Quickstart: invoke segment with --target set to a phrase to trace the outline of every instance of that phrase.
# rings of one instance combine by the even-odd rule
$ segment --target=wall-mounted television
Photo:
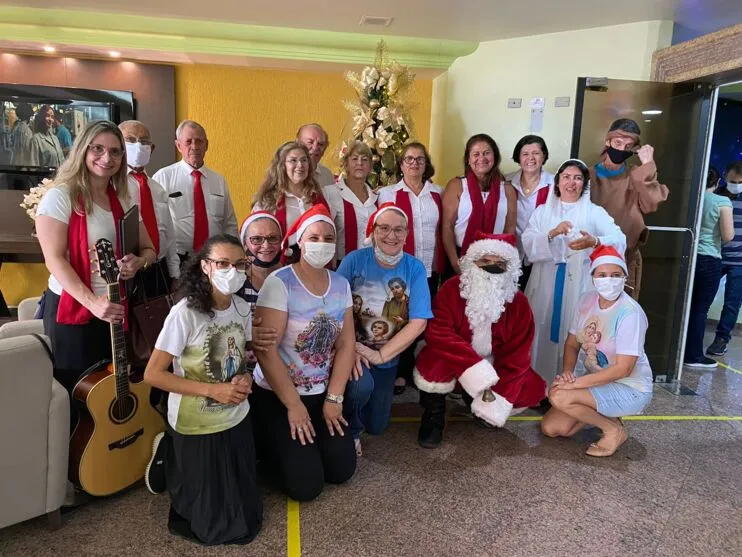
[[[89,121],[108,120],[118,123],[135,117],[134,94],[129,91],[100,90],[15,84],[0,84],[0,189],[26,189],[40,178],[51,175],[66,157],[74,140]]]

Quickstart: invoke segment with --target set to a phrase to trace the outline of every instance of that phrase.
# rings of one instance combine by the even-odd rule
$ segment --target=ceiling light
[[[48,45],[43,47],[43,50],[48,53],[54,53],[56,50],[56,48],[52,46],[48,46]]]
[[[121,56],[121,53],[117,51],[110,51],[109,54],[112,57],[117,58]]]
[[[662,110],[658,110],[655,109],[651,110],[646,110],[642,111],[642,114],[646,116],[649,116],[658,115],[662,114]]]
[[[358,25],[365,25],[382,26],[387,27],[393,22],[393,17],[369,16],[363,15]]]
[[[650,119],[645,119],[644,122],[652,122],[652,120]]]

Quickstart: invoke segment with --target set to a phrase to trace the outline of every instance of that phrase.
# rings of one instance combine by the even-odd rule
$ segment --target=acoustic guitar
[[[105,362],[103,367],[93,370],[80,379],[73,391],[73,398],[84,404],[79,422],[72,435],[70,447],[69,479],[89,494],[97,496],[109,495],[127,488],[142,478],[151,455],[154,437],[165,429],[164,419],[150,404],[150,387],[142,382],[136,383],[130,381],[123,324],[111,324],[112,362]],[[120,303],[119,272],[111,242],[101,238],[95,245],[99,274],[106,281],[108,298],[111,302]]]

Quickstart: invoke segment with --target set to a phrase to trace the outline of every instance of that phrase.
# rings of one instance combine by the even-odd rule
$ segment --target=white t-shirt
[[[231,306],[225,310],[214,310],[214,317],[188,307],[186,297],[177,303],[170,311],[158,338],[155,347],[174,356],[173,367],[176,376],[205,383],[230,382],[233,377],[247,372],[246,345],[251,339],[251,314],[249,304],[237,296],[233,296]],[[178,432],[186,435],[215,433],[229,429],[240,423],[250,411],[248,399],[236,405],[223,404],[207,397],[170,393],[168,400],[168,423]]]
[[[368,196],[366,202],[361,202],[352,190],[342,181],[322,188],[324,197],[328,204],[336,229],[336,258],[340,260],[347,255],[345,245],[345,201],[351,205],[355,214],[357,239],[356,250],[364,247],[366,228],[371,215],[377,210],[377,203],[378,195],[374,193],[368,185],[365,186]]]
[[[350,285],[344,277],[329,270],[329,285],[325,295],[317,296],[308,291],[294,271],[292,265],[277,270],[267,277],[259,293],[257,305],[288,313],[286,329],[278,347],[279,355],[288,368],[288,373],[300,395],[311,395],[323,393],[326,389],[333,364],[335,342],[342,330],[346,310],[352,307],[352,299]],[[254,371],[255,382],[263,388],[271,389],[259,364]]]
[[[37,215],[49,216],[68,225],[72,211],[72,206],[68,186],[60,185],[49,190],[42,198],[38,206]],[[90,214],[86,215],[88,243],[89,249],[93,249],[99,239],[104,238],[108,240],[116,247],[116,227],[112,212],[108,211],[93,203],[93,208]],[[91,262],[91,289],[97,296],[107,296],[106,282],[96,272],[96,264]],[[56,294],[61,296],[63,289],[61,283],[51,274],[48,280],[48,288]],[[133,204],[133,199],[121,201],[122,207],[125,213]]]
[[[459,202],[458,210],[454,230],[456,246],[460,248],[463,244],[466,233],[473,208],[466,177],[461,177],[462,193]],[[508,202],[506,193],[505,182],[501,181],[499,188],[499,197],[496,212],[496,217],[494,230],[483,230],[483,232],[497,234],[501,234],[504,230],[508,209]],[[480,192],[482,197],[482,202],[485,204],[491,192]]]
[[[580,298],[569,333],[575,335],[581,347],[575,373],[580,375],[597,371],[615,364],[617,355],[638,356],[637,360],[630,376],[616,380],[642,392],[652,392],[653,375],[644,348],[645,336],[648,325],[648,320],[641,306],[626,293],[622,293],[617,301],[608,309],[600,309],[598,304],[599,296],[594,290],[585,294]]]

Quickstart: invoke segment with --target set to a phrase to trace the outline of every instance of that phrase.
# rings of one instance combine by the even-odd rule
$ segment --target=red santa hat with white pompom
[[[408,223],[407,216],[402,209],[397,206],[392,202],[387,202],[380,205],[376,211],[371,215],[367,223],[364,244],[368,246],[371,245],[373,232],[374,227],[379,216],[390,210],[397,211],[404,219],[406,224]]]
[[[625,274],[628,275],[627,267],[623,257],[613,246],[605,245],[601,245],[594,249],[590,256],[591,263],[589,273],[592,274],[598,266],[605,264],[613,264],[621,267]]]
[[[303,234],[310,225],[319,222],[325,222],[331,225],[335,230],[335,225],[327,207],[323,204],[316,204],[302,214],[289,228],[286,232],[281,245],[283,252],[286,256],[291,256],[293,252],[289,246],[296,244],[301,238]]]

